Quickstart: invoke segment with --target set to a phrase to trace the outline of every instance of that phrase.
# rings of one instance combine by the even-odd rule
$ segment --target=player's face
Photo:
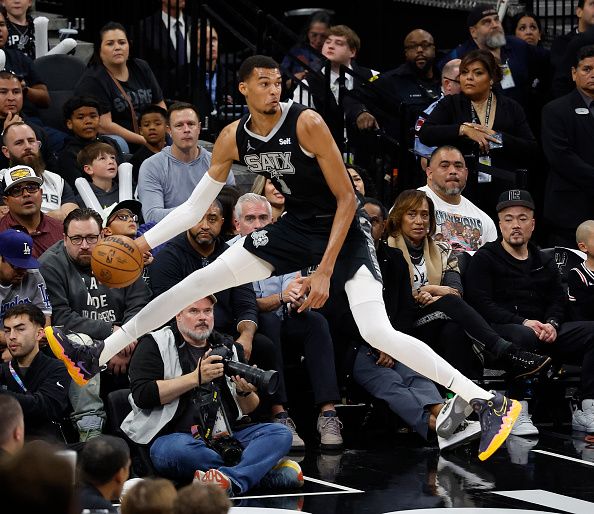
[[[325,41],[322,50],[322,54],[333,63],[340,64],[347,66],[355,56],[355,50],[350,48],[345,37],[343,36],[329,35]]]
[[[4,286],[8,286],[20,284],[24,278],[27,272],[27,269],[15,267],[1,256],[0,257],[0,284]]]
[[[434,190],[447,196],[457,196],[462,192],[466,184],[468,173],[463,157],[458,151],[452,150],[443,150],[436,155],[426,170],[429,186]]]
[[[532,235],[535,225],[534,215],[532,210],[526,207],[518,206],[509,207],[499,212],[499,224],[503,240],[508,243],[511,247],[520,247],[528,243]]]
[[[27,315],[21,315],[10,318],[4,320],[4,333],[8,349],[12,357],[17,359],[25,357],[38,348],[39,342],[43,336],[43,329],[32,322]]]
[[[577,87],[590,95],[594,95],[594,57],[589,57],[584,59],[583,59],[578,63],[577,68],[572,68],[572,73],[573,79]]]
[[[191,237],[194,242],[199,245],[206,245],[206,246],[214,244],[216,238],[220,235],[224,219],[220,210],[217,206],[211,205],[209,209],[200,221],[193,227],[189,231]]]
[[[247,79],[239,85],[240,92],[245,96],[249,109],[258,113],[268,115],[273,115],[277,113],[279,109],[282,81],[280,72],[278,68],[255,68]]]
[[[381,238],[383,234],[385,229],[386,223],[382,215],[382,212],[379,206],[369,203],[364,205],[365,210],[369,216],[371,223],[372,228],[371,233],[373,239],[376,244]]]
[[[142,116],[139,129],[141,134],[147,141],[150,145],[157,145],[165,140],[166,130],[166,122],[162,115],[157,113],[150,113]]]
[[[97,136],[99,124],[99,114],[96,108],[83,106],[73,111],[70,119],[66,120],[66,126],[77,136],[89,140],[95,139]]]
[[[0,113],[4,118],[9,113],[15,114],[21,111],[23,103],[22,87],[18,78],[14,77],[15,78],[4,79],[0,79]]]
[[[175,146],[182,151],[187,151],[196,148],[200,133],[201,124],[195,111],[191,109],[182,109],[171,113],[170,120],[169,131]]]
[[[522,16],[518,22],[515,31],[515,36],[523,40],[527,43],[531,45],[537,45],[541,38],[540,31],[536,22],[531,16]]]
[[[185,339],[195,343],[201,343],[209,337],[214,327],[214,307],[210,298],[204,298],[191,304],[176,316],[176,320],[179,331],[183,335]]]
[[[272,222],[271,214],[269,212],[267,203],[261,202],[259,203],[244,203],[242,206],[242,212],[240,218],[236,222],[236,228],[241,236],[245,236],[256,230],[258,230]]]
[[[91,255],[93,250],[101,238],[101,228],[94,219],[88,219],[86,220],[74,220],[70,222],[67,233],[64,237],[64,242],[65,248],[70,258],[78,265],[82,267],[90,267]],[[97,238],[97,241],[90,243],[87,240],[88,237]],[[82,238],[80,244],[76,244],[78,238]],[[72,238],[75,238],[74,243],[72,242]]]
[[[365,188],[363,180],[357,171],[352,168],[346,168],[349,173],[353,181],[356,191],[358,191],[361,195],[365,196]]]
[[[422,202],[418,207],[409,209],[408,211],[404,213],[401,223],[401,229],[404,236],[416,245],[420,244],[426,236],[430,223],[430,216],[428,202],[424,198]]]

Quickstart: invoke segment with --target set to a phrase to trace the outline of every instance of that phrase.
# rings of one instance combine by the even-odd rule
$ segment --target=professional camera
[[[232,377],[238,375],[243,378],[248,382],[256,386],[259,391],[263,391],[270,395],[275,393],[279,384],[279,376],[277,371],[271,370],[265,371],[259,368],[255,367],[239,362],[232,360],[233,356],[233,351],[222,343],[212,345],[211,355],[217,355],[223,357],[224,373],[228,376]]]
[[[235,466],[240,462],[243,451],[241,444],[233,437],[226,436],[210,440],[210,447],[222,457],[225,465],[228,466]]]

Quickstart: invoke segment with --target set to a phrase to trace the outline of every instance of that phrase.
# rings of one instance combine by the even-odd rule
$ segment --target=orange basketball
[[[96,278],[102,283],[111,288],[120,288],[128,286],[135,282],[141,276],[143,269],[143,257],[133,240],[128,237],[121,235],[116,235],[107,237],[97,244],[92,252],[91,267]]]

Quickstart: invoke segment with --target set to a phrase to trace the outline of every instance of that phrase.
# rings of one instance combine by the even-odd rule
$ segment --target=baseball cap
[[[39,262],[32,256],[33,240],[29,234],[13,229],[8,229],[0,233],[0,255],[14,267],[28,269],[36,269],[40,267]]]
[[[142,211],[142,205],[139,201],[130,199],[121,201],[103,209],[101,214],[103,221],[103,226],[106,227],[109,220],[116,212],[123,209],[127,209],[138,216],[140,216]]]
[[[5,192],[16,185],[25,182],[33,182],[42,185],[43,183],[43,178],[36,175],[35,171],[31,167],[23,165],[18,165],[5,170],[4,171]]]
[[[535,204],[529,192],[525,190],[515,189],[504,192],[500,196],[495,210],[498,212],[509,207],[516,206],[521,206],[526,207],[532,210],[535,210]]]
[[[467,26],[471,27],[477,24],[484,17],[498,14],[498,12],[492,5],[484,4],[478,4],[471,10],[468,16],[467,21]]]
[[[215,295],[213,294],[209,295],[206,297],[209,298],[211,300],[213,305],[217,303],[217,299]]]

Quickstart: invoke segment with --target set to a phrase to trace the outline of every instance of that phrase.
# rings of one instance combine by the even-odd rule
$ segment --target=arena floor
[[[557,430],[541,426],[541,434],[535,438],[510,437],[504,446],[485,463],[477,459],[477,443],[441,455],[436,447],[422,445],[415,434],[396,434],[392,437],[368,438],[363,432],[349,431],[345,440],[349,449],[340,454],[323,455],[313,449],[306,452],[301,463],[306,482],[301,490],[288,494],[270,495],[269,490],[259,495],[256,490],[244,499],[234,499],[233,514],[272,513],[299,511],[315,514],[382,514],[394,512],[436,513],[446,508],[449,514],[473,512],[491,514],[542,512],[594,514],[594,445],[586,445],[583,434],[571,431],[570,426]]]

